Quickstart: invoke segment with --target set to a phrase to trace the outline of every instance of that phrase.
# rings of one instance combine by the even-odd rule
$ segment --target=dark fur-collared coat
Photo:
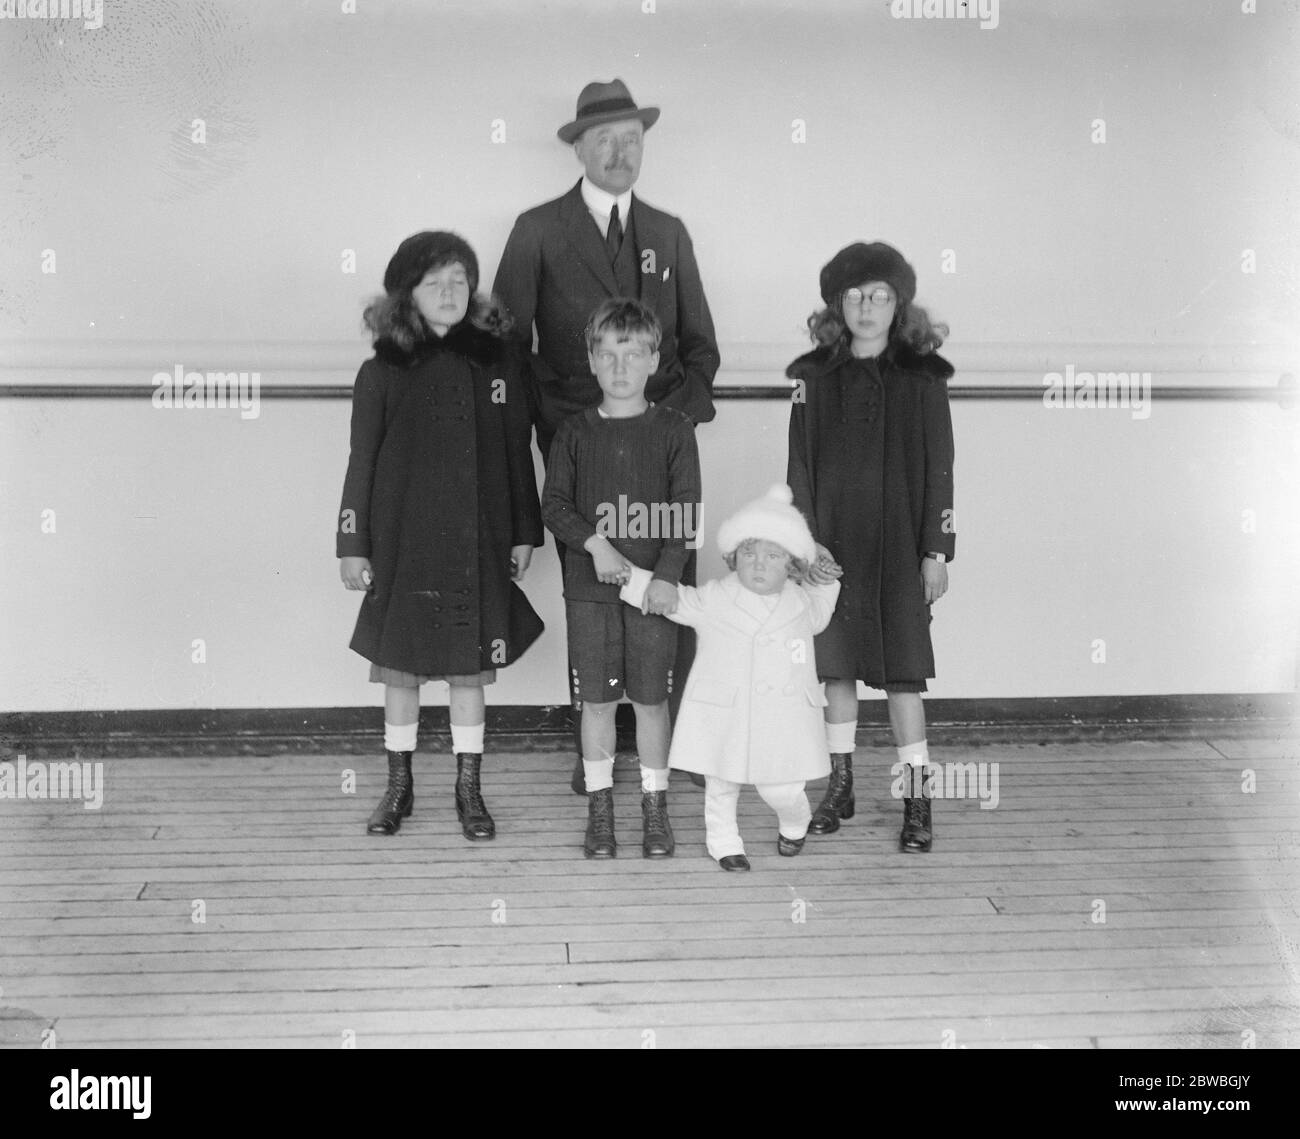
[[[540,635],[544,625],[510,575],[510,550],[515,545],[542,545],[543,533],[531,451],[529,409],[518,352],[508,344],[472,326],[467,319],[439,340],[420,344],[408,354],[386,339],[377,342],[375,355],[361,366],[354,386],[350,452],[336,544],[337,556],[368,556],[375,579],[362,604],[350,647],[376,664],[422,675],[471,674],[512,663]]]
[[[855,359],[843,341],[801,355],[786,371],[797,382],[790,422],[787,476],[795,505],[806,515],[814,535],[843,567],[842,588],[832,622],[814,641],[819,675],[824,678],[859,679],[873,687],[921,682],[936,675],[930,633],[930,608],[925,602],[919,562],[927,551],[953,556],[953,439],[946,383],[954,369],[944,358],[892,348],[876,359]]]

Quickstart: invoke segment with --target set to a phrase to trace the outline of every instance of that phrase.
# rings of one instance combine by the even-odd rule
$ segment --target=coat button
[[[758,683],[755,688],[756,693],[761,695],[766,694],[772,691],[773,686],[766,683]]]

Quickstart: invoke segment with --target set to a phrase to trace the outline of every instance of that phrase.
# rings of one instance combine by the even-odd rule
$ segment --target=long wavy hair
[[[420,313],[413,300],[413,288],[402,288],[393,293],[380,294],[369,302],[363,312],[363,322],[375,341],[388,340],[405,352],[411,352],[417,345],[436,339],[436,335]],[[475,293],[471,296],[466,316],[456,328],[460,328],[467,324],[498,338],[505,338],[513,326],[513,321],[505,307],[496,297]],[[429,269],[436,269],[449,262],[432,264]]]
[[[950,327],[945,323],[933,321],[925,308],[900,298],[887,337],[888,348],[904,347],[919,355],[925,355],[937,350],[948,336]],[[842,315],[842,300],[837,297],[834,303],[813,313],[807,321],[811,339],[820,346],[831,346],[840,341],[847,343],[850,337]]]

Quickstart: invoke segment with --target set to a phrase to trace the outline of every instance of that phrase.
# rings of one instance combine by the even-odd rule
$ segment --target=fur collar
[[[487,366],[500,362],[506,348],[502,340],[488,332],[476,327],[466,318],[447,332],[444,337],[419,341],[409,350],[404,349],[389,337],[382,337],[374,343],[375,356],[383,362],[399,367],[413,367],[443,352],[452,352],[463,355],[480,364]]]
[[[851,351],[846,341],[842,339],[832,345],[819,347],[799,357],[788,366],[786,374],[789,379],[811,379],[828,374],[852,359]],[[886,361],[906,371],[929,378],[945,381],[955,373],[953,366],[943,357],[936,353],[921,355],[906,347],[900,346],[890,346],[883,355]]]

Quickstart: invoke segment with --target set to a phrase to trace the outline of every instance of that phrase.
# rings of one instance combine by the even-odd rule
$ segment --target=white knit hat
[[[804,516],[792,504],[792,490],[786,484],[774,484],[766,495],[747,504],[720,525],[717,537],[719,547],[724,556],[731,554],[743,542],[749,539],[764,539],[780,545],[793,556],[808,562],[814,561],[816,554],[815,543]]]

